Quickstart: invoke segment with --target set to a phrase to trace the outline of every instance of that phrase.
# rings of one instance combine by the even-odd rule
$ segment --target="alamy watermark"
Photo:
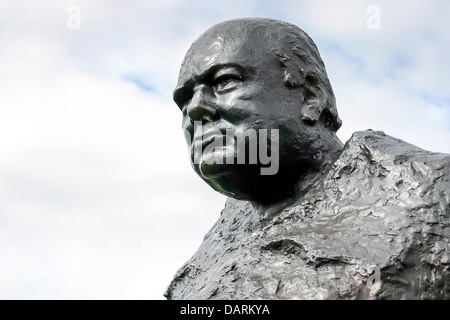
[[[69,30],[74,30],[81,29],[81,11],[79,6],[75,5],[70,5],[67,9],[66,11],[69,15],[66,22],[66,25]]]
[[[66,273],[67,273],[66,285],[68,289],[72,291],[81,289],[81,269],[76,266],[72,266],[67,269]]]
[[[381,287],[381,272],[379,267],[377,266],[375,266],[372,272],[373,272],[369,277],[366,284],[369,289],[371,290],[371,295],[373,291],[374,292],[378,291]]]
[[[262,165],[260,171],[260,175],[273,175],[277,173],[279,168],[279,133],[278,129],[249,129],[241,133],[237,133],[234,129],[226,129],[224,132],[218,129],[211,129],[203,132],[202,121],[194,121],[194,136],[193,141],[189,130],[184,131],[186,139],[194,147],[194,164],[199,164],[203,161],[208,164],[224,164],[224,157],[218,156],[209,157],[204,155],[219,154],[220,150],[233,146],[233,152],[226,153],[225,160],[225,164],[258,164]],[[268,132],[270,130],[270,140]]]
[[[375,5],[370,5],[367,9],[366,11],[369,16],[368,17],[366,23],[367,28],[370,30],[380,30],[381,28],[381,10],[379,6]]]

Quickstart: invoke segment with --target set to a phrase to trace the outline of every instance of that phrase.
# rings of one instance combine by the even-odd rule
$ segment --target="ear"
[[[302,108],[302,120],[310,125],[314,125],[317,121],[318,122],[326,105],[326,96],[322,89],[319,85],[320,81],[317,75],[313,73],[306,75],[305,79],[304,92],[304,100]]]
[[[291,67],[288,72],[286,68],[284,72],[284,76],[283,80],[285,85],[289,88],[294,89],[302,87],[305,85],[305,78],[303,75],[303,70],[296,68]]]

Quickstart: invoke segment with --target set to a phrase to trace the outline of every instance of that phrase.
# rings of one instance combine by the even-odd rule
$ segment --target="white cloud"
[[[317,41],[336,94],[343,125],[339,135],[345,141],[353,131],[370,128],[380,130],[432,151],[450,152],[450,105],[447,55],[449,51],[448,19],[449,5],[442,2],[377,2],[381,9],[381,30],[371,31],[366,28],[368,2],[344,1],[297,2],[283,1],[276,5],[257,1],[216,2],[204,1],[132,1],[72,1],[81,8],[81,30],[66,29],[68,2],[2,1],[0,7],[0,138],[0,260],[8,262],[0,264],[0,298],[160,298],[175,272],[194,252],[222,209],[225,198],[213,191],[196,176],[190,167],[180,126],[181,116],[170,97],[182,58],[190,43],[205,29],[215,23],[229,18],[264,15],[287,20],[304,28]],[[134,77],[152,88],[145,92],[131,81]]]

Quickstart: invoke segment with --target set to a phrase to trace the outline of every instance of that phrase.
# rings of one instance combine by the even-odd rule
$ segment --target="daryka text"
[[[183,315],[193,315],[211,317],[215,314],[236,315],[259,315],[270,314],[268,306],[263,304],[245,305],[246,304],[240,305],[232,305],[226,304],[221,307],[215,307],[211,306],[207,307],[187,304],[187,306],[181,307],[180,314]]]

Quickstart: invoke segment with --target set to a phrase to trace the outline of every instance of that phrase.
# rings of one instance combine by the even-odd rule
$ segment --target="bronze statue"
[[[337,111],[334,94],[316,45],[306,33],[295,25],[276,20],[260,18],[247,18],[227,21],[211,27],[196,40],[188,51],[182,64],[174,99],[184,115],[182,122],[194,169],[205,182],[228,198],[220,218],[206,236],[199,250],[177,273],[164,296],[171,299],[450,299],[450,155],[429,152],[379,132],[369,130],[355,133],[344,146],[335,134],[341,124]]]

